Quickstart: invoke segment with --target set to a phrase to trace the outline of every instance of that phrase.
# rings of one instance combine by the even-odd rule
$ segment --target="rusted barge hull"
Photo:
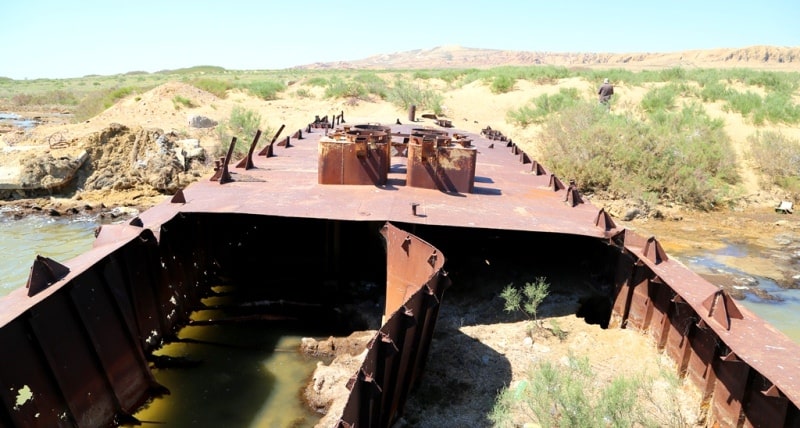
[[[45,259],[35,261],[29,286],[0,301],[0,340],[4,350],[0,362],[0,426],[102,426],[123,423],[144,401],[167,392],[153,379],[148,367],[148,355],[173,336],[213,285],[225,278],[233,283],[258,283],[252,291],[282,293],[289,289],[324,298],[331,298],[330,279],[344,281],[358,274],[386,279],[385,322],[371,344],[361,368],[350,381],[351,396],[339,420],[339,426],[390,426],[402,412],[406,396],[420,379],[447,279],[442,272],[447,251],[485,232],[517,236],[527,244],[550,245],[566,259],[589,248],[608,268],[613,300],[612,326],[647,331],[676,362],[680,373],[690,377],[706,394],[710,410],[709,423],[724,426],[800,426],[800,347],[707,282],[667,256],[656,241],[617,227],[606,213],[583,200],[577,187],[556,177],[496,131],[475,135],[436,126],[432,133],[417,123],[406,125],[368,124],[369,138],[336,139],[333,130],[341,121],[315,123],[278,143],[273,142],[243,163],[222,162],[214,179],[193,184],[168,201],[145,212],[129,224],[103,227],[92,250],[63,264]],[[311,288],[277,287],[301,271]],[[470,143],[449,149],[448,141],[465,139]]]

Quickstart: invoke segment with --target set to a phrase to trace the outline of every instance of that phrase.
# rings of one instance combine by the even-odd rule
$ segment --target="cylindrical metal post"
[[[415,122],[415,119],[416,105],[411,105],[409,108],[408,115],[409,121],[414,122]]]

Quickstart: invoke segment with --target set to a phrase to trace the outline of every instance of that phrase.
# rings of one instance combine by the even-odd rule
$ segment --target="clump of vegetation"
[[[73,93],[62,90],[53,90],[42,93],[36,94],[25,93],[17,94],[12,97],[12,103],[16,106],[27,106],[64,105],[73,106],[79,103],[77,96]]]
[[[558,427],[580,428],[641,426],[646,427],[671,426],[678,427],[691,425],[681,411],[677,401],[678,379],[662,372],[660,382],[669,382],[671,386],[666,404],[657,405],[651,398],[655,389],[653,380],[640,375],[618,376],[609,381],[600,381],[594,373],[588,359],[569,356],[563,364],[555,364],[545,360],[531,368],[524,379],[515,386],[501,391],[489,417],[496,427],[515,427],[534,422],[545,428]]]
[[[615,197],[640,198],[649,195],[663,201],[671,201],[703,209],[711,209],[723,203],[739,179],[735,163],[735,155],[721,120],[710,118],[699,106],[687,106],[678,111],[661,111],[653,113],[644,121],[630,115],[610,113],[595,103],[584,102],[563,110],[557,115],[547,116],[541,136],[540,153],[555,174],[564,179],[574,179],[583,192],[604,192]]]
[[[240,158],[247,154],[251,142],[257,132],[262,126],[262,118],[256,111],[237,106],[233,108],[229,119],[221,122],[217,125],[216,129],[220,142],[222,154],[226,154],[234,137],[236,137],[237,141],[233,154],[235,157]],[[262,136],[271,133],[271,129],[262,130]]]
[[[295,90],[295,96],[299,98],[313,98],[313,95],[308,89],[302,88]]]
[[[577,89],[573,88],[561,88],[558,93],[553,95],[543,94],[532,100],[526,105],[514,110],[508,111],[507,116],[509,121],[523,127],[527,126],[534,123],[542,123],[550,114],[558,112],[566,108],[576,105],[581,99]]]
[[[277,99],[277,94],[285,90],[288,87],[283,82],[272,80],[266,80],[254,82],[244,85],[244,88],[252,95],[265,100],[273,100]]]
[[[222,80],[207,78],[190,80],[189,84],[205,91],[213,94],[219,98],[223,99],[227,97],[227,91],[233,88],[233,85],[226,81]]]
[[[438,115],[442,115],[444,110],[443,103],[443,96],[439,92],[432,90],[424,89],[417,85],[409,83],[404,80],[398,80],[395,84],[389,91],[386,99],[393,104],[403,109],[407,109],[414,104],[419,109],[432,111]]]
[[[173,104],[176,110],[180,109],[182,107],[190,108],[195,107],[195,105],[192,100],[189,99],[185,97],[179,95],[175,95],[172,99]]]
[[[540,305],[549,294],[549,284],[544,277],[538,277],[533,283],[526,283],[522,290],[518,289],[511,284],[507,285],[502,292],[501,297],[505,300],[504,311],[509,312],[520,311],[530,318],[531,322],[528,334],[532,337],[537,328],[541,328],[541,324],[538,318],[538,310]]]
[[[777,132],[766,131],[757,133],[748,137],[750,148],[749,155],[760,172],[765,187],[776,185],[793,192],[800,192],[800,142]]]
[[[127,86],[129,87],[112,88],[96,91],[91,93],[81,101],[79,105],[76,107],[74,119],[79,122],[89,119],[114,105],[118,101],[138,91],[138,88]]]
[[[510,92],[514,87],[516,80],[513,76],[505,75],[498,75],[493,78],[491,82],[490,88],[493,93],[498,94]]]

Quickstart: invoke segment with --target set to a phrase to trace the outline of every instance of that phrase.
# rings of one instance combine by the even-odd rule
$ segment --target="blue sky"
[[[800,1],[796,0],[592,1],[551,0],[547,1],[515,0],[456,2],[430,0],[372,1],[247,1],[93,0],[2,0],[0,7],[0,38],[3,48],[0,76],[18,79],[81,77],[88,74],[108,75],[133,71],[155,71],[201,65],[216,65],[231,69],[280,69],[309,63],[359,59],[372,55],[449,45],[506,50],[565,52],[669,52],[698,49],[737,48],[759,45],[800,47]]]

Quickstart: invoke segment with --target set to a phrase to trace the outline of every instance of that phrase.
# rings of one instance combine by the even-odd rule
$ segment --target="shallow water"
[[[39,123],[36,120],[30,119],[25,119],[18,115],[14,113],[0,112],[0,124],[7,123],[24,130],[32,129],[34,127]]]
[[[774,280],[762,276],[754,275],[725,263],[732,258],[741,258],[752,255],[758,248],[749,246],[745,244],[729,244],[721,249],[701,254],[670,254],[695,272],[702,273],[707,272],[724,275],[733,278],[744,279],[737,288],[745,293],[745,299],[736,301],[768,322],[791,338],[796,342],[800,343],[800,326],[798,315],[800,311],[800,289],[789,289],[780,287]],[[771,298],[766,299],[753,292],[755,288],[762,292]]]
[[[30,216],[18,220],[8,219],[0,219],[0,253],[2,257],[0,264],[0,296],[4,296],[15,289],[26,285],[32,264],[37,255],[47,257],[62,263],[91,249],[95,237],[93,232],[99,224],[92,218],[65,219],[54,217],[34,217]]]

